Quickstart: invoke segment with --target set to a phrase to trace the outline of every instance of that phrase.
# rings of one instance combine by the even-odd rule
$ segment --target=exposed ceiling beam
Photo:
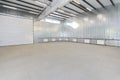
[[[51,2],[54,0],[47,0]]]
[[[96,0],[104,9],[105,7],[99,0]]]
[[[43,7],[32,3],[22,0],[16,0],[30,5],[41,8],[45,8]]]
[[[85,0],[82,1],[84,2],[94,9],[97,10],[94,6],[87,1]]]
[[[82,13],[75,10],[66,6],[63,6],[66,8],[79,14],[83,14]]]
[[[39,12],[35,11],[23,8],[11,5],[10,4],[0,3],[0,5],[4,5],[17,8],[18,9],[22,10],[26,12],[32,11],[33,12],[37,13]]]
[[[1,5],[0,6],[0,11],[1,13],[5,13],[9,14],[22,16],[27,17],[32,17],[30,16],[35,17],[36,15],[36,13],[32,13],[19,10],[14,9],[10,9],[6,8]],[[7,12],[6,13],[6,11],[7,11]]]
[[[86,9],[87,8],[82,5],[77,3],[78,2],[73,1],[69,3],[73,5],[86,12],[90,11]]]
[[[41,11],[42,10],[38,9],[28,6],[17,3],[13,2],[14,1],[4,0],[0,0],[2,1],[13,4],[17,5],[28,8],[35,10]]]
[[[47,6],[47,8],[41,13],[42,14],[38,16],[38,20],[45,18],[47,16],[53,12],[55,12],[57,9],[62,7],[71,1],[72,0],[53,0],[49,6]]]
[[[111,4],[114,6],[115,6],[115,2],[114,4],[113,0],[110,0]]]

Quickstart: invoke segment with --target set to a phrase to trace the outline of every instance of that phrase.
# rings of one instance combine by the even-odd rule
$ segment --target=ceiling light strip
[[[42,3],[39,1],[34,1],[37,3],[41,5],[48,6],[47,4],[43,3]]]
[[[1,6],[3,7],[11,9],[16,10],[17,10],[17,8],[4,5]]]

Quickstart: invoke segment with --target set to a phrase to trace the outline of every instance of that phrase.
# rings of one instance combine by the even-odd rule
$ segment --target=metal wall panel
[[[120,41],[116,40],[106,40],[105,45],[111,46],[115,46],[120,47]]]
[[[40,22],[40,24],[36,26],[40,27],[45,28],[45,29],[37,32],[35,30],[35,34],[38,34],[37,37],[39,36],[41,38],[48,38],[46,37],[53,38],[69,38],[71,40],[75,38],[77,39],[77,42],[84,42],[82,41],[78,41],[81,39],[90,39],[90,43],[93,44],[97,44],[96,41],[99,40],[105,40],[105,41],[109,40],[113,39],[112,40],[110,44],[111,44],[113,40],[113,44],[115,40],[120,40],[120,4],[116,4],[116,6],[115,7],[111,5],[111,6],[106,7],[106,9],[101,8],[98,12],[95,12],[98,14],[92,15],[94,14],[90,15],[86,15],[85,17],[80,17],[72,18],[69,20],[68,20],[61,24],[59,24],[59,26],[54,24],[50,25],[49,23],[47,26],[45,22],[45,25],[42,25],[43,22]],[[75,29],[75,24],[71,25],[67,25],[67,23],[73,23],[71,22],[75,22],[79,25],[78,28]],[[44,30],[47,29],[48,28],[52,29],[47,31]],[[57,27],[57,31],[53,31],[55,27],[56,29]],[[105,42],[107,46],[109,44],[107,41],[107,43]],[[36,25],[36,22],[35,23]],[[45,27],[46,26],[48,27]]]
[[[91,15],[81,18],[78,19],[78,18],[71,20],[79,24],[79,28],[75,29],[72,29],[71,33],[70,31],[69,34],[70,35],[73,37],[82,38],[87,38],[102,39],[120,39],[120,26],[119,28],[120,22],[120,5],[116,5],[116,7],[110,6],[106,9],[108,10],[100,9],[100,12],[96,15],[92,16],[94,15]],[[68,22],[69,21],[65,22],[68,23]],[[71,28],[70,25],[69,28]],[[68,27],[67,24],[66,26]]]

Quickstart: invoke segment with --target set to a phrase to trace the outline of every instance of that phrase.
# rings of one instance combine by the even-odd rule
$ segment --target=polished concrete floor
[[[62,42],[64,43],[45,43],[30,45],[11,46],[7,47],[0,47],[0,80],[120,80],[120,48],[113,47],[109,47],[93,45],[76,43],[67,43]]]

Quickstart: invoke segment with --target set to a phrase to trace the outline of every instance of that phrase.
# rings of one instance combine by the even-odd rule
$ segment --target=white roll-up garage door
[[[22,17],[18,17],[9,15],[0,15],[0,46],[14,45],[25,44],[29,44],[33,43],[33,20],[31,19],[27,19]]]

